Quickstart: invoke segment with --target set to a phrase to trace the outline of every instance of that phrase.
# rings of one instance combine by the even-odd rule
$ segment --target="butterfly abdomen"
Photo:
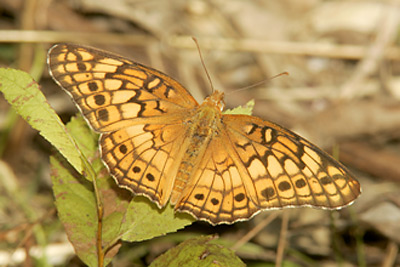
[[[180,163],[179,170],[176,176],[170,200],[171,204],[175,205],[190,179],[197,169],[198,168],[198,164],[201,160],[209,144],[216,132],[216,125],[220,119],[220,115],[221,113],[219,109],[213,106],[207,106],[205,105],[200,107],[194,116],[185,123],[188,125],[187,137],[190,141],[190,144],[185,152],[182,160]]]

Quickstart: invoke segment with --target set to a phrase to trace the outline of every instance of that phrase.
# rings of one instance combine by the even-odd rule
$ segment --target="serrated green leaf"
[[[150,267],[179,266],[236,266],[238,267],[246,265],[234,254],[234,252],[220,245],[213,243],[212,241],[215,237],[205,236],[207,237],[202,237],[190,239],[169,250],[151,263]]]
[[[98,225],[97,205],[92,182],[87,180],[82,176],[73,171],[60,157],[51,157],[50,161],[52,170],[52,178],[54,195],[56,200],[56,205],[60,219],[64,226],[70,241],[73,245],[77,254],[82,261],[89,266],[97,266],[97,253],[96,248]],[[97,141],[97,135],[93,134],[81,117],[73,117],[67,125],[68,130],[76,141],[77,145],[84,156],[90,161],[92,169],[94,170],[98,189],[103,197],[102,201],[104,210],[102,234],[102,243],[107,244],[116,238],[121,221],[116,223],[109,219],[116,216],[118,209],[126,210],[130,199],[130,194],[119,188],[110,179],[98,156]],[[109,263],[113,257],[118,251],[120,245],[116,244],[106,254],[105,263]]]
[[[228,109],[223,112],[225,114],[239,114],[248,115],[252,115],[253,107],[254,109],[255,101],[253,100],[251,100],[247,102],[245,106],[239,106],[235,108],[231,109]]]
[[[30,75],[20,70],[0,68],[0,91],[4,94],[5,98],[17,112],[24,119],[58,150],[70,163],[78,172],[82,172],[83,168],[80,156],[72,139],[66,131],[64,126],[59,117],[49,105],[39,88],[39,85],[34,81]]]
[[[122,225],[121,233],[123,241],[141,241],[164,235],[168,233],[175,232],[180,229],[181,229],[195,221],[193,217],[185,213],[175,213],[172,206],[168,205],[161,210],[147,198],[138,196],[133,199],[130,204],[125,219],[128,221]]]
[[[59,218],[63,224],[68,237],[74,248],[76,253],[83,262],[89,266],[96,266],[97,262],[96,249],[96,238],[97,222],[96,201],[92,189],[91,183],[81,177],[75,177],[71,175],[70,171],[62,158],[50,157],[51,171],[51,175],[53,186],[53,191]]]

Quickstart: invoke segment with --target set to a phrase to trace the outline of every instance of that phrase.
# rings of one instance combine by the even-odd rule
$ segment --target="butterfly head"
[[[217,108],[218,110],[223,111],[225,107],[224,97],[224,93],[219,91],[215,90],[212,94],[207,97],[202,104],[203,105],[212,106]]]

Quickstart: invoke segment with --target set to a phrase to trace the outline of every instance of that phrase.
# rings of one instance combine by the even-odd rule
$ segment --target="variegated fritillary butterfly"
[[[73,99],[87,121],[95,131],[101,133],[99,142],[103,161],[118,184],[138,195],[145,195],[160,208],[165,206],[169,200],[177,211],[186,212],[201,220],[214,224],[229,223],[246,220],[262,210],[304,206],[337,209],[352,203],[361,193],[360,184],[343,165],[309,142],[285,128],[253,116],[223,114],[224,104],[223,93],[215,90],[200,106],[185,88],[172,78],[158,71],[122,57],[100,50],[72,44],[57,44],[49,50],[48,63],[52,77]]]

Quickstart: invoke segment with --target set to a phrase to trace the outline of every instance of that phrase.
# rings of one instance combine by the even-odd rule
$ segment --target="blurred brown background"
[[[400,266],[398,247],[400,239],[400,49],[398,45],[399,19],[399,1],[363,1],[283,0],[279,1],[179,0],[174,1],[108,0],[0,0],[0,67],[10,67],[27,71],[39,82],[49,102],[65,122],[77,111],[68,97],[49,77],[45,63],[47,49],[54,43],[67,42],[86,44],[114,52],[160,70],[181,82],[199,102],[212,91],[191,36],[198,39],[205,62],[215,88],[225,91],[227,107],[233,107],[246,104],[251,98],[256,100],[254,115],[273,121],[294,131],[338,157],[358,178],[362,185],[363,193],[353,206],[338,212],[304,209],[282,211],[264,212],[249,221],[229,226],[212,227],[204,223],[196,223],[175,234],[138,244],[125,244],[114,261],[114,266],[144,266],[167,249],[194,235],[218,233],[228,248],[234,246],[242,237],[274,214],[279,216],[235,252],[250,266],[276,262],[278,242],[284,249],[283,262],[295,266]],[[51,146],[14,113],[4,98],[0,97],[0,266],[10,264],[8,256],[28,251],[45,242],[48,248],[61,248],[48,257],[50,264],[62,266],[82,266],[71,249],[55,213],[49,175],[48,157],[52,152]],[[30,257],[14,264],[28,267],[36,264]],[[266,83],[244,90],[236,90],[264,80]],[[281,232],[282,219],[289,218],[287,228]],[[268,79],[282,72],[289,72],[288,76]],[[61,258],[59,263],[51,262],[56,256]],[[36,225],[41,225],[41,234],[37,233]]]

